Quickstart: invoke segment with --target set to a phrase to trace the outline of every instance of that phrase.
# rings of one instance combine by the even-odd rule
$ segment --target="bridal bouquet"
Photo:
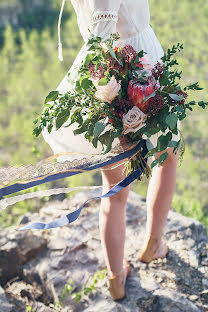
[[[139,142],[145,136],[149,156],[165,151],[168,147],[172,147],[175,154],[180,148],[181,140],[176,141],[172,139],[174,134],[178,134],[177,122],[186,118],[186,111],[197,105],[204,109],[208,103],[204,102],[188,101],[188,90],[202,90],[197,83],[182,88],[179,83],[182,73],[175,69],[175,65],[178,65],[177,60],[173,58],[174,54],[184,48],[179,43],[168,50],[159,63],[153,64],[146,53],[142,51],[137,52],[130,44],[117,48],[113,42],[119,39],[119,33],[111,34],[110,39],[104,40],[99,37],[90,37],[87,44],[89,52],[79,68],[76,77],[72,82],[74,86],[74,91],[63,93],[53,90],[46,98],[42,115],[33,122],[38,125],[33,132],[37,137],[46,126],[49,134],[54,126],[58,129],[63,126],[67,127],[76,122],[77,127],[73,134],[78,135],[83,133],[85,137],[96,148],[99,141],[102,145],[106,154],[111,150],[113,141],[117,138],[122,142],[127,141],[133,144]],[[136,169],[141,159],[139,153],[129,161],[127,170],[130,172]],[[168,158],[168,152],[163,152],[160,157],[151,163],[151,168],[158,164],[162,164]],[[153,146],[150,139],[155,133],[159,133],[156,146]],[[69,122],[66,126],[67,119]]]

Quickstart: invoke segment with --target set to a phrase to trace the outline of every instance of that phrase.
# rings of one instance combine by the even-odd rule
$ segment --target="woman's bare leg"
[[[168,159],[160,166],[157,166],[153,169],[151,178],[149,184],[147,194],[147,213],[146,234],[146,238],[144,248],[139,257],[145,259],[146,255],[148,252],[148,242],[150,238],[155,241],[154,252],[155,252],[154,256],[155,258],[164,257],[168,250],[167,246],[162,238],[163,231],[171,204],[174,193],[176,181],[176,171],[177,167],[178,155],[173,154],[173,149],[168,148],[167,152],[169,153]],[[162,154],[158,152],[157,157],[158,157]]]
[[[167,246],[162,240],[162,234],[170,208],[175,188],[176,178],[176,172],[178,156],[172,153],[172,149],[168,149],[169,157],[160,167],[156,166],[153,170],[151,179],[150,180],[147,195],[147,211],[146,238],[144,248],[139,256],[145,260],[147,252],[149,255],[148,244],[150,238],[155,240],[156,244],[154,246],[154,258],[164,257],[167,252]],[[129,187],[110,198],[102,199],[101,204],[99,223],[100,227],[101,241],[103,247],[105,259],[107,265],[108,273],[117,274],[122,270],[124,253],[125,231],[126,226],[125,221],[125,210],[129,191]],[[102,172],[104,191],[107,192],[110,188],[124,177],[124,175],[122,175],[123,167],[121,166],[115,169],[103,170]],[[157,153],[157,157],[159,157],[161,153]]]
[[[101,237],[101,241],[104,252],[104,255],[107,267],[108,273],[111,276],[116,275],[122,271],[123,265],[124,251],[125,237],[126,223],[125,219],[126,213],[126,205],[129,192],[129,187],[127,187],[115,195],[109,198],[103,198],[101,201],[101,205],[99,219],[99,224]],[[126,176],[122,174],[123,168],[123,164],[115,169],[102,170],[103,186],[103,192],[107,192],[110,188],[121,180]]]

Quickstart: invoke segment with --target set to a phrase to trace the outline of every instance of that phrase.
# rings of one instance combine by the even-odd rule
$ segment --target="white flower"
[[[116,96],[118,96],[119,91],[121,87],[120,80],[119,83],[113,75],[107,85],[101,86],[98,85],[99,80],[95,79],[92,78],[92,81],[95,86],[97,90],[95,93],[95,97],[99,100],[110,103],[114,100]]]
[[[129,109],[128,113],[123,115],[123,127],[124,129],[122,133],[125,134],[129,133],[130,132],[135,132],[145,126],[145,122],[147,117],[147,115],[142,112],[137,106],[135,106],[130,110]]]

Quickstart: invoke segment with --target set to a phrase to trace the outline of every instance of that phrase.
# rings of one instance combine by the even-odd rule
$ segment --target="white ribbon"
[[[64,7],[65,1],[67,0],[62,0],[62,4],[61,9],[59,14],[58,27],[58,57],[60,61],[63,61],[62,50],[62,46],[60,32],[61,20]]]

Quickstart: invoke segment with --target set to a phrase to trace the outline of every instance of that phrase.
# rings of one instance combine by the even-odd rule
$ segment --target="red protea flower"
[[[153,69],[152,68],[152,73],[153,77],[157,80],[161,78],[162,78],[162,77],[164,70],[164,64],[160,62],[157,62]]]
[[[131,63],[132,60],[136,58],[137,54],[136,50],[130,45],[126,45],[122,48],[121,52],[125,63]]]
[[[141,111],[145,113],[148,110],[149,102],[150,99],[148,100],[144,103],[144,99],[148,96],[152,94],[154,92],[154,88],[152,85],[142,84],[139,82],[133,82],[132,79],[129,83],[128,88],[128,97],[130,101],[131,101],[133,105],[139,107]]]
[[[154,115],[158,114],[160,110],[164,108],[166,104],[163,97],[159,94],[156,95],[156,96],[149,99],[149,106],[147,111],[145,112],[148,113],[150,115]]]

